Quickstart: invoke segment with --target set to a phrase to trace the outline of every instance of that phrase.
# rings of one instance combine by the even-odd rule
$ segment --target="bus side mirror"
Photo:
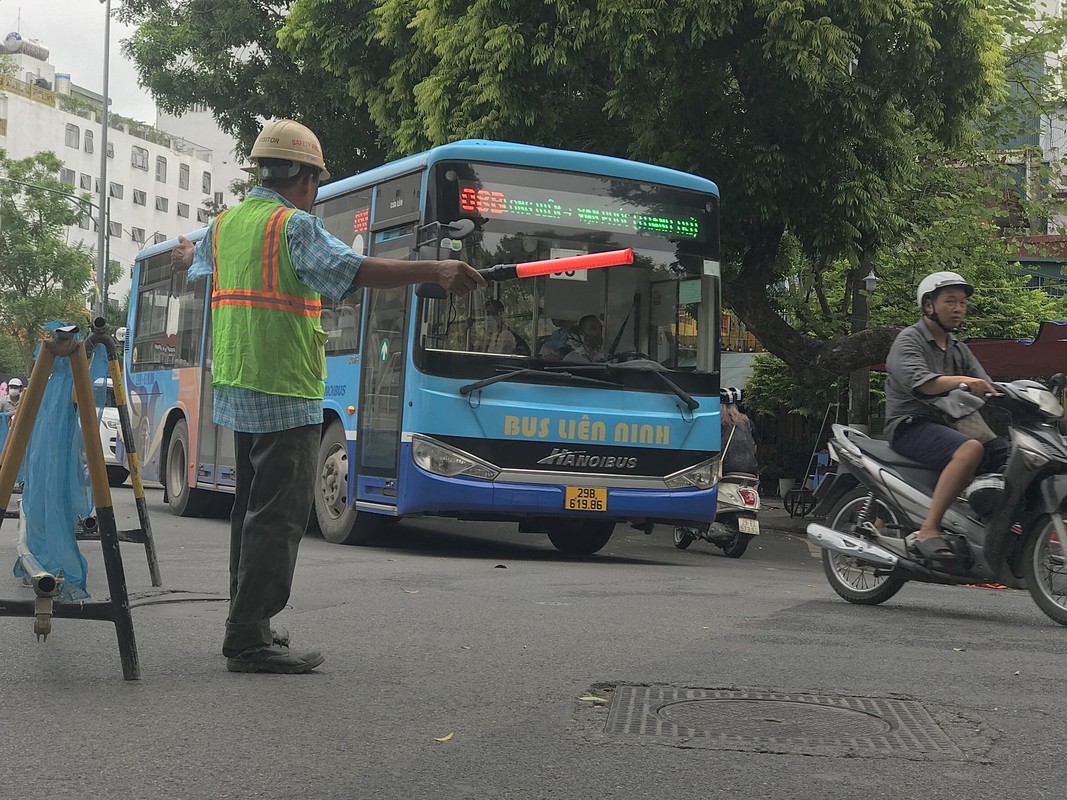
[[[417,297],[427,299],[447,299],[448,293],[446,289],[438,284],[434,283],[423,283],[418,285],[415,292]]]

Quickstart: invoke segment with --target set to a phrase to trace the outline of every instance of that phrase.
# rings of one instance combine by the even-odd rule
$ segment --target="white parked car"
[[[107,391],[105,404],[100,417],[100,434],[109,483],[113,487],[122,486],[130,476],[125,461],[125,452],[121,445],[121,429],[118,411],[116,405],[112,382],[109,377],[106,381]]]

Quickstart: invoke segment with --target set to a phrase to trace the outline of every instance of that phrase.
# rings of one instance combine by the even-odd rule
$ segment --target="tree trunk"
[[[738,275],[722,287],[725,304],[734,311],[763,347],[788,365],[800,384],[823,384],[858,370],[882,364],[900,328],[889,326],[866,328],[832,340],[822,340],[795,330],[767,299],[767,288],[782,279],[775,272],[775,263],[783,231],[780,227],[768,227],[753,232]]]

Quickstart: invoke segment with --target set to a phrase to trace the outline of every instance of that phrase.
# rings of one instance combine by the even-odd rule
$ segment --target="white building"
[[[136,254],[146,245],[204,226],[211,219],[207,210],[213,204],[235,205],[238,200],[229,190],[230,182],[243,174],[234,159],[232,138],[227,146],[212,119],[198,121],[194,130],[207,134],[212,144],[197,143],[149,125],[118,117],[121,111],[114,108],[109,115],[107,185],[108,258],[122,267],[124,276],[109,290],[109,299],[120,302],[130,288],[130,270]],[[69,242],[83,242],[96,253],[99,188],[102,96],[72,84],[71,77],[55,71],[42,44],[17,39],[12,33],[3,44],[17,64],[16,77],[0,76],[0,145],[12,159],[21,159],[46,150],[55,153],[65,164],[60,176],[75,195],[91,194],[92,217],[69,229]]]

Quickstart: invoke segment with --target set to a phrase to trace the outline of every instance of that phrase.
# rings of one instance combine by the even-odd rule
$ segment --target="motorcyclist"
[[[8,396],[0,399],[0,413],[4,414],[10,418],[14,415],[21,397],[24,386],[22,380],[18,378],[12,378],[8,383]]]
[[[886,437],[893,450],[940,472],[927,514],[911,544],[920,554],[930,559],[942,561],[952,560],[954,556],[941,534],[942,517],[953,501],[971,481],[980,467],[983,472],[996,471],[1006,462],[1009,446],[1003,438],[995,437],[984,443],[950,426],[932,403],[954,389],[963,389],[981,398],[996,393],[989,376],[968,348],[954,336],[966,316],[968,299],[975,290],[958,272],[940,271],[926,276],[918,285],[916,298],[922,318],[899,333],[892,345],[886,363]]]
[[[741,474],[758,475],[759,468],[756,458],[755,425],[741,409],[742,392],[740,388],[727,387],[720,391],[720,403],[722,453],[721,474]]]

